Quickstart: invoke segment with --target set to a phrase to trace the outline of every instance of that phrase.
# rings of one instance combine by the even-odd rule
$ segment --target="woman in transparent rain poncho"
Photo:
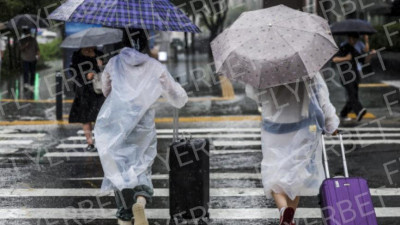
[[[156,60],[131,48],[124,48],[119,55],[112,58],[103,72],[103,92],[107,98],[97,118],[95,130],[96,142],[104,173],[104,178],[101,190],[114,190],[118,209],[117,214],[118,224],[130,224],[134,215],[135,225],[149,225],[144,212],[145,204],[150,201],[153,194],[153,187],[151,179],[151,167],[157,154],[157,142],[155,124],[155,111],[151,106],[162,96],[173,106],[179,108],[183,107],[188,99],[186,92],[172,77],[164,66]]]
[[[335,109],[329,99],[329,93],[325,82],[319,73],[312,79],[275,87],[264,90],[256,90],[247,84],[246,89],[247,95],[261,104],[263,121],[262,126],[262,148],[263,158],[261,166],[262,181],[267,198],[273,197],[280,212],[281,218],[280,224],[286,225],[295,224],[293,218],[301,195],[317,195],[321,184],[324,178],[324,173],[322,161],[322,153],[321,138],[322,132],[329,134],[336,134],[339,122]]]

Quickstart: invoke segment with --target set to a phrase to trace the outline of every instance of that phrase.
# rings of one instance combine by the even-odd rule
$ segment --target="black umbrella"
[[[354,33],[363,34],[373,34],[377,32],[369,22],[359,19],[349,19],[344,21],[333,23],[331,26],[331,30],[332,34],[337,35],[342,35]]]
[[[7,26],[10,29],[15,29],[13,28],[21,29],[22,27],[35,28],[45,28],[49,27],[49,23],[44,19],[35,15],[31,14],[22,14],[14,17],[10,20],[8,21]]]

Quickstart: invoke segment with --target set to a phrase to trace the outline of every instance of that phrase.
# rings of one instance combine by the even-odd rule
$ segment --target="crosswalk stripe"
[[[58,149],[71,149],[82,148],[86,148],[87,146],[87,144],[68,144],[62,143],[64,144],[59,144],[59,145],[55,147]]]
[[[198,135],[198,134],[189,135],[185,135],[185,136],[195,138],[260,138],[261,136],[261,134],[260,133],[248,134],[213,134],[209,133],[211,134],[202,134]],[[67,140],[72,141],[84,141],[87,139],[83,136],[72,136],[68,138],[67,139]],[[159,139],[172,139],[173,137],[173,135],[168,135],[158,134],[157,137]]]
[[[7,134],[0,134],[0,138],[41,138],[46,136],[46,134],[44,133],[9,133]]]
[[[115,215],[116,209],[105,208],[91,209],[76,208],[70,207],[72,208],[34,208],[12,209],[0,209],[0,219],[64,219],[68,220],[77,219],[115,219]],[[212,207],[209,211],[212,219],[236,220],[267,219],[278,219],[279,214],[278,214],[276,209],[272,208],[246,208],[240,209],[220,208],[216,209]],[[321,218],[321,212],[320,208],[297,208],[295,218],[304,219]],[[385,218],[400,217],[400,208],[394,207],[386,207],[384,208],[375,208],[375,211],[378,218]],[[150,219],[170,219],[169,210],[170,209],[160,208],[158,209],[146,209],[146,216]]]
[[[18,132],[18,130],[12,129],[2,129],[1,131],[0,129],[0,134],[5,134],[14,133]]]
[[[114,196],[114,193],[109,191],[105,192],[101,191],[101,189],[89,188],[76,188],[54,189],[43,188],[41,189],[0,189],[0,197],[89,197]],[[228,197],[251,196],[265,196],[264,189],[262,188],[210,188],[210,196],[219,197]],[[371,195],[374,196],[400,196],[400,188],[378,188],[376,189],[370,189]],[[169,188],[154,188],[154,197],[169,197]],[[303,195],[306,196],[314,196],[312,195]]]
[[[217,139],[228,138],[226,139],[247,138],[261,138],[261,134],[259,133],[247,134],[213,134],[209,133],[211,134],[206,134],[200,135],[196,134],[190,135],[190,137],[195,138],[202,138]],[[400,133],[362,133],[358,134],[352,133],[351,134],[347,133],[348,134],[342,134],[343,138],[365,138],[374,137],[381,138],[396,137],[400,137]],[[86,137],[82,136],[72,136],[67,138],[68,141],[86,141]],[[156,136],[159,139],[172,139],[174,135],[164,135],[160,134]],[[326,138],[328,139],[331,137],[327,136]]]
[[[61,158],[78,157],[97,157],[98,155],[98,153],[96,152],[48,152],[42,157],[49,158]],[[85,145],[84,145],[85,147],[87,146]]]
[[[261,174],[259,173],[212,173],[211,171],[210,175],[210,179],[216,180],[239,179],[245,180],[254,179],[261,179]],[[78,181],[82,181],[99,180],[103,180],[103,177],[89,177],[85,178],[65,178],[61,180]],[[164,180],[169,179],[169,175],[167,174],[153,174],[151,178],[154,180]]]
[[[254,150],[212,150],[210,151],[211,155],[217,155],[234,154],[239,154],[256,153],[261,153],[261,149],[258,149]]]
[[[215,132],[219,133],[240,132],[249,132],[260,133],[261,129],[260,127],[255,127],[257,128],[185,128],[179,129],[179,132],[184,133],[215,133]],[[400,128],[396,127],[340,127],[339,129],[344,131],[361,132],[372,131],[376,132],[391,131],[400,131]],[[172,134],[174,130],[170,129],[157,129],[157,133],[160,134]],[[78,135],[82,135],[84,134],[83,130],[79,130],[77,133]]]
[[[0,155],[5,155],[14,153],[18,151],[18,149],[0,149]]]
[[[343,140],[344,145],[363,145],[382,144],[400,144],[400,140],[384,139],[379,139],[375,140]],[[231,146],[237,146],[235,147],[242,146],[261,146],[261,141],[224,141],[216,140],[218,141],[213,141],[213,145],[216,147]],[[327,140],[326,139],[325,144],[330,145],[336,145],[340,144],[340,140]]]
[[[33,140],[0,140],[0,145],[29,145],[33,143]]]
[[[42,157],[49,158],[60,158],[79,157],[95,157],[99,156],[97,152],[48,152]],[[252,153],[259,153],[261,152],[260,148],[259,150],[211,150],[210,153],[212,155],[235,154]],[[67,149],[69,148],[73,149],[77,148],[78,144],[71,144],[70,146],[66,144],[65,144],[61,147],[56,147],[59,148]],[[86,145],[80,145],[82,146],[78,148],[81,148],[86,147]],[[0,154],[1,156],[1,151]]]

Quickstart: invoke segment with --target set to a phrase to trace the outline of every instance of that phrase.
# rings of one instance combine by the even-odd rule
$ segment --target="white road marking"
[[[72,141],[86,141],[86,137],[84,136],[70,136],[72,137],[68,137],[67,140]]]
[[[254,127],[252,128],[197,128],[183,129],[179,129],[179,132],[182,133],[201,134],[206,133],[222,133],[220,134],[229,133],[240,133],[236,135],[243,135],[246,133],[252,133],[247,135],[253,135],[257,134],[260,135],[261,131],[261,127]],[[377,135],[381,135],[381,132],[387,131],[389,132],[400,131],[400,128],[396,127],[341,127],[340,130],[351,132],[365,132],[376,132]],[[160,135],[161,134],[172,134],[174,130],[170,129],[157,129],[157,133]],[[77,133],[78,135],[82,135],[84,134],[83,130],[79,130]]]
[[[82,148],[86,148],[87,146],[87,144],[59,144],[59,145],[55,147],[58,149],[71,149]]]
[[[261,179],[261,174],[259,173],[210,173],[210,179],[217,180],[236,179],[240,180],[240,179],[244,180],[253,179]],[[85,178],[66,178],[61,180],[79,181],[96,180],[103,180],[103,177],[89,177]],[[151,179],[158,180],[164,180],[169,179],[169,175],[167,174],[153,174]]]
[[[18,132],[18,130],[10,129],[1,129],[0,132],[0,134],[3,134],[16,133]]]
[[[374,131],[378,132],[387,131],[400,131],[400,128],[398,127],[340,127],[339,130],[348,131],[364,131],[362,132],[369,131]]]
[[[211,134],[199,134],[187,135],[187,137],[198,138],[214,138],[212,139],[219,138],[260,138],[261,136],[261,134],[260,133],[256,134],[257,133],[251,134],[226,134],[215,134],[209,133]],[[84,141],[87,139],[83,136],[73,136],[68,138],[67,139],[67,140],[72,141]],[[168,135],[158,134],[157,137],[159,139],[173,139],[173,137],[172,135]]]
[[[193,138],[198,138],[219,139],[225,139],[223,138],[229,139],[244,138],[257,139],[261,138],[261,134],[260,133],[256,133],[248,134],[250,133],[238,134],[234,133],[220,134],[216,134],[210,133],[208,134],[197,134],[189,135]],[[366,138],[370,137],[383,138],[381,139],[392,137],[400,137],[400,133],[358,133],[360,134],[354,133],[345,133],[341,135],[344,137],[342,138]],[[86,138],[83,136],[72,136],[67,139],[69,141],[86,141]],[[160,134],[156,136],[159,139],[171,139],[172,141],[173,136],[171,135],[166,135]],[[332,138],[328,136],[325,138],[329,139]]]
[[[18,151],[18,149],[0,149],[0,155],[5,155],[14,153]]]
[[[41,138],[46,136],[46,134],[44,133],[10,133],[12,134],[9,133],[5,134],[0,134],[0,138]]]
[[[216,132],[220,133],[233,132],[252,132],[259,133],[261,132],[261,128],[188,128],[182,128],[184,129],[179,129],[179,132],[182,133],[209,133]],[[173,133],[173,129],[157,129],[157,133],[160,134],[171,134]],[[84,134],[83,130],[79,130],[77,133],[77,134],[82,135]]]
[[[115,215],[116,209],[104,209],[106,208],[96,209],[68,208],[21,208],[19,209],[0,209],[0,219],[64,219],[68,220],[77,219],[115,219]],[[234,220],[257,219],[278,219],[279,214],[278,214],[276,209],[272,208],[242,208],[244,209],[237,208],[233,209],[227,208],[217,208],[219,209],[210,208],[210,214],[213,219],[222,220]],[[321,212],[320,208],[298,208],[295,217],[300,219],[305,218],[321,218]],[[170,209],[160,208],[158,209],[146,209],[146,214],[149,219],[170,219],[169,210]],[[400,217],[400,208],[394,207],[386,207],[384,208],[375,208],[375,210],[377,217]]]
[[[104,192],[100,189],[88,188],[82,188],[50,189],[44,188],[42,189],[0,189],[0,197],[91,197],[114,196],[114,192]],[[264,189],[262,188],[210,188],[210,196],[219,197],[227,197],[250,196],[265,196]],[[370,189],[371,195],[374,196],[400,196],[400,188],[381,188],[379,189]],[[154,196],[159,197],[169,197],[169,189],[165,188],[154,188]]]
[[[98,155],[98,153],[96,152],[49,152],[43,155],[45,156],[42,157],[51,158],[61,158],[78,157],[97,157]]]
[[[382,82],[391,86],[393,86],[399,88],[400,88],[400,81],[394,80],[385,80],[387,81],[382,81]]]
[[[380,139],[376,140],[343,140],[344,145],[364,145],[383,144],[400,144],[400,140],[386,139]],[[224,141],[216,140],[218,141],[213,141],[213,145],[216,147],[231,146],[237,146],[235,147],[242,146],[261,146],[261,141]],[[336,145],[340,144],[340,140],[327,140],[326,139],[325,144],[330,145]]]
[[[97,152],[48,152],[42,157],[53,158],[60,158],[79,157],[95,157],[99,156]],[[257,150],[212,150],[210,151],[210,155],[234,154],[253,153],[261,153],[261,149]],[[68,148],[73,149],[78,148],[77,145],[80,148],[84,148],[83,147],[77,144],[73,144],[69,145],[68,144],[64,144],[61,148],[68,149]],[[86,147],[86,145],[83,146]],[[1,151],[0,154],[1,156]]]
[[[240,154],[257,153],[261,153],[261,149],[258,149],[254,150],[212,150],[210,151],[211,155],[216,155],[233,154]]]
[[[21,159],[21,157],[0,157],[0,161],[9,161],[13,162],[17,161]]]
[[[33,140],[0,140],[0,145],[29,145],[33,143]]]

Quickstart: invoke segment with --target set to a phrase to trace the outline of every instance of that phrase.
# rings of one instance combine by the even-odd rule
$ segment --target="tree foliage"
[[[33,14],[37,15],[39,12],[41,17],[46,17],[45,13],[44,8],[51,5],[55,5],[54,7],[47,8],[50,12],[49,13],[56,8],[56,6],[55,4],[60,5],[62,1],[56,0],[0,0],[1,11],[0,16],[0,20],[1,22],[5,22],[9,20],[15,16],[19,14]]]
[[[197,16],[199,16],[201,20],[200,23],[206,27],[210,31],[209,42],[210,42],[220,33],[223,31],[224,25],[227,18],[229,6],[229,0],[172,0],[173,5],[174,4],[186,12],[189,16],[193,16],[194,19]]]

